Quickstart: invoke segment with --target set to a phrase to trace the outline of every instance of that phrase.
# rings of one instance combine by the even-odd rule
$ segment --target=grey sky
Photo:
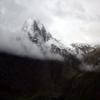
[[[100,41],[99,36],[100,38],[100,0],[0,0],[0,35],[1,33],[4,39],[5,37],[5,39],[11,35],[10,31],[15,33],[11,33],[14,35],[16,34],[16,31],[21,29],[22,26],[25,20],[29,17],[36,18],[40,20],[47,28],[51,33],[65,44],[71,43],[74,42],[85,42],[89,43],[90,42],[94,43],[97,42],[99,43]],[[9,31],[10,32],[5,33],[8,29]],[[2,41],[2,37],[0,37],[1,40],[0,41]]]

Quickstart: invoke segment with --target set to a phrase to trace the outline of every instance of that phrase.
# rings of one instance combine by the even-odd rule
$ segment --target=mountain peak
[[[94,66],[91,66],[87,59],[88,59],[88,56],[92,55],[93,51],[95,54],[96,47],[92,46],[88,44],[74,43],[69,46],[71,47],[66,47],[65,45],[55,38],[49,33],[47,31],[44,25],[40,23],[38,22],[40,21],[34,20],[31,18],[29,18],[29,19],[25,21],[23,28],[23,30],[25,34],[22,34],[26,36],[27,37],[23,39],[23,36],[22,39],[24,42],[23,41],[23,46],[26,51],[25,52],[29,53],[32,58],[34,58],[34,54],[38,55],[39,57],[40,59],[40,57],[47,60],[49,59],[56,60],[64,61],[68,63],[69,64],[76,63],[74,64],[79,63],[80,63],[80,65],[78,69],[82,70],[82,72],[85,68],[85,71],[91,71],[96,70],[94,69],[99,67],[98,66],[97,64],[97,66],[94,64],[95,65],[91,64]],[[98,64],[98,63],[99,61],[95,63]],[[94,55],[93,58],[94,59],[95,59]],[[93,68],[95,66],[97,67]],[[83,67],[80,67],[81,66]]]
[[[34,20],[31,18],[29,18],[29,19],[25,21],[23,28],[24,32],[26,33],[28,38],[31,43],[36,45],[38,47],[42,54],[48,58],[50,57],[51,58],[55,58],[59,59],[59,57],[65,59],[66,56],[65,55],[69,54],[67,48],[65,48],[65,46],[56,39],[48,32],[47,31],[44,25],[39,22],[40,21]]]
[[[30,18],[26,20],[23,27],[24,32],[28,33],[28,36],[31,41],[35,43],[42,43],[47,41],[52,37],[50,33],[47,33],[45,26],[38,21],[31,18]]]

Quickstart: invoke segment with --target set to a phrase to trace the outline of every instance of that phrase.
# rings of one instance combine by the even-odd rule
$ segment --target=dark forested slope
[[[43,99],[38,99],[39,100],[47,100],[49,99],[44,99],[46,97],[57,97],[58,99],[61,97],[66,100],[74,100],[75,98],[78,100],[97,100],[99,98],[100,90],[100,74],[95,72],[81,72],[75,69],[76,67],[80,65],[80,63],[77,58],[76,60],[74,59],[72,63],[68,62],[62,62],[54,60],[44,60],[32,59],[24,57],[20,57],[9,54],[4,53],[0,53],[0,100],[4,99],[8,99],[6,100],[13,98],[12,100],[16,99],[17,98],[28,96],[29,97],[36,97],[34,96],[41,98],[43,97]],[[36,99],[31,99],[33,100],[35,100]],[[29,100],[31,100],[30,99],[26,99]]]

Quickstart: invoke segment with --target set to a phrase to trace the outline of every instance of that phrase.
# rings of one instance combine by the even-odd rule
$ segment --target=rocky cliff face
[[[23,27],[23,30],[27,35],[28,40],[39,49],[41,53],[44,57],[46,59],[53,59],[63,61],[68,63],[66,64],[72,64],[76,63],[74,64],[80,63],[80,66],[76,67],[79,69],[85,71],[93,71],[98,70],[96,69],[100,67],[96,67],[92,62],[90,63],[86,62],[89,60],[84,60],[88,58],[87,56],[95,52],[96,48],[97,47],[88,44],[84,44],[80,43],[74,44],[76,43],[71,44],[70,48],[65,46],[66,45],[64,45],[59,41],[55,38],[48,32],[47,31],[44,25],[35,20],[31,19],[28,19],[25,23]],[[89,59],[91,59],[90,57]]]
[[[26,34],[27,32],[28,38],[33,44],[38,45],[36,46],[40,49],[41,53],[43,53],[44,56],[48,58],[51,57],[53,60],[53,58],[57,59],[59,58],[61,60],[65,60],[70,59],[67,57],[72,56],[74,56],[72,53],[71,49],[66,47],[60,42],[56,39],[48,32],[47,31],[45,27],[43,27],[45,26],[41,24],[34,20],[30,19],[28,19],[25,23],[23,29]]]

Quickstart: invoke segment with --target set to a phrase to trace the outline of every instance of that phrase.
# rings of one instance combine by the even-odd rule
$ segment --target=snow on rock
[[[81,71],[94,71],[97,70],[99,68],[99,65],[97,65],[95,66],[92,64],[92,62],[90,63],[87,62],[87,60],[84,60],[92,52],[97,48],[95,46],[92,46],[87,44],[76,44],[75,43],[70,45],[70,47],[67,47],[63,44],[61,42],[52,36],[51,33],[48,32],[47,31],[45,27],[43,24],[39,23],[39,21],[34,20],[32,18],[29,18],[28,20],[26,20],[23,26],[21,31],[18,31],[19,34],[20,34],[20,36],[19,35],[18,36],[16,31],[16,35],[14,37],[12,36],[12,38],[9,38],[9,39],[12,39],[10,41],[13,46],[13,48],[12,49],[9,49],[9,51],[16,53],[17,55],[24,55],[24,56],[32,57],[32,58],[45,59],[46,60],[51,59],[51,60],[60,60],[60,61],[65,61],[71,64],[77,64],[77,63],[80,63],[79,68]],[[3,45],[3,48],[7,47],[6,45],[5,46]],[[5,37],[3,36],[4,34],[2,34],[2,37]],[[5,43],[6,44],[6,41],[4,41]],[[11,47],[8,47],[8,48],[11,48]],[[8,49],[7,50],[8,51]]]
[[[70,60],[69,56],[70,57],[73,57],[74,55],[73,49],[72,51],[69,47],[67,47],[51,35],[51,33],[47,32],[47,31],[44,25],[40,23],[38,23],[40,22],[32,19],[33,18],[28,18],[30,19],[26,20],[23,26],[23,31],[26,36],[27,41],[30,41],[31,46],[31,50],[29,51],[35,50],[33,49],[35,44],[35,46],[36,46],[39,51],[43,56],[44,59],[52,59],[61,60],[63,61],[67,59],[68,61],[68,59]],[[27,45],[26,48],[28,47],[29,48]],[[26,45],[25,43],[24,45]]]
[[[26,38],[28,42],[29,40],[31,45],[32,43],[30,51],[35,49],[31,48],[34,47],[34,44],[37,48],[43,55],[45,59],[53,59],[64,60],[63,56],[58,52],[58,48],[60,52],[60,50],[65,48],[61,43],[54,38],[53,38],[51,34],[47,32],[43,24],[37,22],[37,21],[30,18],[26,21],[25,22],[23,28],[23,32],[25,33],[27,38]],[[27,47],[30,48],[26,45],[28,43],[26,43],[24,44],[23,44],[27,49]]]
[[[20,32],[20,36],[16,36],[12,39],[12,43],[15,47],[14,51],[18,54],[20,55],[21,54],[29,57],[48,60],[49,59],[54,60],[58,60],[68,62],[70,64],[76,64],[80,62],[79,69],[82,71],[94,71],[98,69],[100,67],[96,66],[94,68],[94,65],[92,63],[90,64],[87,63],[87,60],[84,60],[89,53],[93,52],[96,48],[93,46],[86,44],[75,44],[75,43],[70,45],[70,47],[67,47],[64,45],[58,40],[51,35],[51,33],[47,32],[47,31],[44,25],[31,18],[27,19],[29,20],[26,20],[23,26],[21,31]]]

